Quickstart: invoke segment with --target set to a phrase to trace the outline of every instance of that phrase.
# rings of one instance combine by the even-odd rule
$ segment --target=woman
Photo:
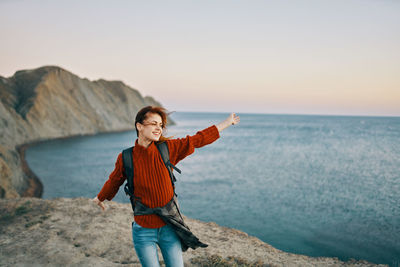
[[[174,189],[167,169],[156,146],[160,142],[166,142],[169,150],[170,162],[174,165],[187,156],[193,153],[195,149],[210,144],[219,138],[219,132],[232,125],[239,123],[240,119],[233,113],[226,119],[217,125],[213,125],[193,135],[184,138],[170,139],[162,135],[168,118],[164,108],[148,106],[139,111],[136,117],[135,126],[138,137],[132,153],[134,170],[134,195],[143,204],[150,208],[162,207],[169,203],[174,195]],[[159,266],[156,244],[160,247],[166,266],[183,266],[182,249],[181,241],[172,227],[164,222],[157,214],[139,215],[135,214],[132,229],[134,247],[142,266]],[[122,153],[119,153],[114,170],[110,175],[100,192],[93,200],[103,210],[107,209],[102,201],[112,199],[126,179],[123,166]]]

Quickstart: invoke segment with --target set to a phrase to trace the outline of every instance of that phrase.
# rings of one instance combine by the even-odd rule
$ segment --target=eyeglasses
[[[151,122],[143,123],[143,125],[147,126],[151,126],[155,127],[159,126],[160,128],[164,129],[165,125],[162,123],[158,123],[155,121]]]

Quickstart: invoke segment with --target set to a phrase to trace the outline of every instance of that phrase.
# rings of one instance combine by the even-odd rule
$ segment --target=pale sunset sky
[[[120,80],[139,91],[143,95],[151,95],[171,111],[192,111],[256,113],[400,116],[400,0],[331,0],[254,1],[250,0],[171,0],[147,1],[55,0],[0,0],[0,76],[10,77],[18,70],[37,68],[46,65],[57,65],[81,77],[91,79]]]

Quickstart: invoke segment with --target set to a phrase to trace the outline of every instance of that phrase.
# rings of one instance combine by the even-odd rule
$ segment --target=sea
[[[400,266],[400,117],[378,117],[258,114],[239,114],[241,122],[222,131],[218,140],[199,149],[176,165],[182,170],[182,174],[176,174],[177,179],[176,188],[182,211],[186,216],[207,222],[211,221],[223,226],[239,229],[283,251],[314,256],[337,257],[342,260],[354,259]],[[114,168],[118,154],[125,148],[132,146],[136,138],[136,131],[129,131],[46,141],[29,147],[25,153],[28,164],[44,185],[43,198],[48,199],[63,197],[71,198],[78,197],[92,198],[96,196]],[[176,112],[170,115],[176,124],[169,126],[165,135],[175,138],[184,138],[223,120],[230,114],[219,113]],[[129,203],[122,186],[113,201]]]

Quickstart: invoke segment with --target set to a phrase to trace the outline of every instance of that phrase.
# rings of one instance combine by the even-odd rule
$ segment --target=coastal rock
[[[60,198],[49,200],[34,198],[20,198],[16,199],[0,199],[0,265],[11,266],[140,266],[139,261],[135,253],[132,242],[131,224],[133,220],[130,204],[124,204],[113,202],[105,202],[107,208],[104,212],[88,198],[76,198],[72,199]],[[212,222],[203,222],[185,217],[185,220],[191,229],[201,240],[210,246],[189,251],[183,253],[186,266],[380,266],[363,261],[355,261],[343,262],[335,258],[316,257],[316,258],[288,253],[278,250],[256,238],[234,229],[219,226]],[[160,261],[163,258],[159,252]]]
[[[129,130],[134,129],[134,116],[140,108],[149,105],[160,106],[162,105],[151,97],[144,97],[136,90],[119,81],[107,81],[103,79],[92,81],[82,78],[57,66],[45,66],[38,69],[17,71],[11,78],[0,77],[0,172],[1,176],[0,183],[0,198],[12,198],[22,196],[41,196],[41,183],[28,169],[24,164],[23,160],[18,152],[24,152],[23,148],[18,151],[19,145],[36,141],[78,135],[94,134],[102,132]]]

